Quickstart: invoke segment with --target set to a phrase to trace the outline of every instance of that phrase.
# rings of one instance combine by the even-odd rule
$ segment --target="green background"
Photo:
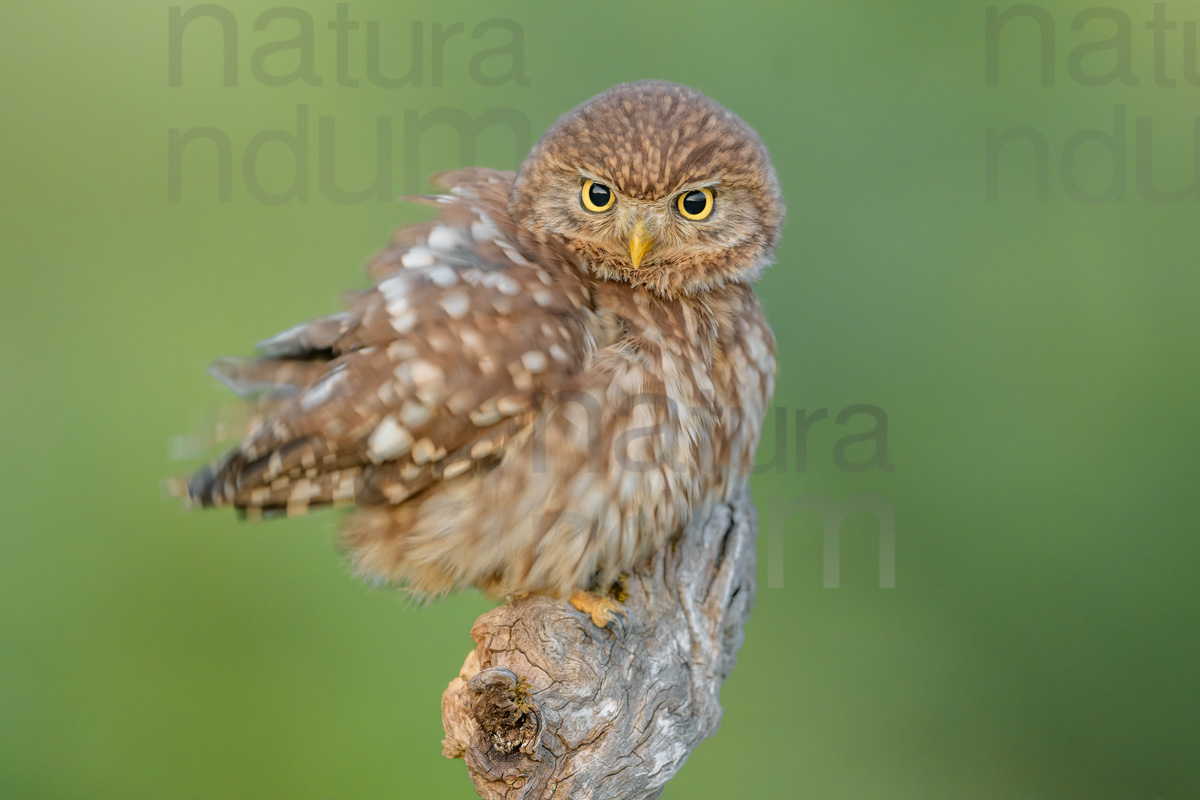
[[[760,593],[737,669],[722,693],[723,725],[667,788],[665,798],[788,797],[818,798],[1177,799],[1200,797],[1197,586],[1198,202],[1152,203],[1138,194],[1134,118],[1151,119],[1156,184],[1182,188],[1198,168],[1192,136],[1200,89],[1183,80],[1183,20],[1200,21],[1200,4],[1170,4],[1165,63],[1177,86],[1155,86],[1151,3],[1127,3],[1136,85],[1085,86],[1067,71],[1075,47],[1113,35],[1111,20],[1070,27],[1086,3],[1042,3],[1055,23],[1055,85],[1041,87],[1035,23],[1019,19],[1002,34],[1000,86],[985,83],[985,6],[977,2],[574,4],[351,3],[348,66],[359,87],[338,86],[332,4],[309,2],[319,85],[264,86],[251,72],[254,50],[295,35],[286,20],[254,30],[266,2],[226,2],[239,30],[238,85],[224,86],[217,24],[199,20],[184,37],[182,86],[168,86],[168,4],[135,2],[5,4],[0,32],[2,196],[0,227],[0,798],[286,798],[473,797],[463,764],[441,759],[439,696],[470,648],[469,626],[489,604],[471,592],[423,609],[352,579],[330,542],[336,514],[248,527],[228,513],[182,514],[159,485],[203,460],[171,460],[172,447],[237,408],[203,371],[209,360],[336,307],[339,290],[363,285],[362,263],[396,225],[422,217],[419,208],[391,202],[334,203],[318,187],[317,117],[334,120],[339,184],[362,188],[376,173],[376,119],[393,119],[394,196],[463,160],[450,129],[422,137],[414,175],[404,161],[404,113],[514,108],[535,137],[563,111],[619,81],[659,76],[697,86],[758,128],[773,152],[790,210],[783,245],[760,287],[779,340],[788,465],[754,477],[761,510],[812,493],[840,501],[865,493],[884,497],[896,511],[896,588],[880,589],[875,523],[863,513],[846,520],[839,589],[823,587],[820,518],[803,512],[784,520],[785,586],[767,589],[766,535],[760,538]],[[270,206],[250,196],[240,160],[257,132],[295,128],[297,105],[309,108],[308,200]],[[816,424],[800,448],[792,415],[862,404],[885,410],[891,470],[843,470],[833,458],[839,438],[871,428],[868,417]],[[1067,190],[1103,191],[1112,169],[1105,149],[1085,144],[1065,181],[1059,169],[1067,140],[1084,129],[1113,130],[1114,105],[1127,109],[1126,197],[1089,205]],[[168,195],[169,132],[209,126],[229,136],[233,153],[230,202],[219,202],[211,146],[186,149],[177,202]],[[1000,155],[998,197],[986,197],[986,131],[1034,127],[1049,144],[1048,198],[1037,201],[1030,145],[1016,142]],[[398,76],[412,58],[412,24],[423,23],[422,84],[382,89],[365,80],[366,22],[378,22],[384,71]],[[497,127],[479,137],[478,163],[514,168],[514,136]],[[267,145],[259,163],[262,186],[279,192],[295,174],[281,146]],[[471,69],[471,58],[513,40],[507,28],[470,33],[497,16],[520,28],[522,67],[498,55]],[[433,81],[432,24],[465,26],[444,45],[440,86]],[[1083,68],[1102,75],[1116,63],[1112,50],[1086,56]],[[264,62],[276,74],[296,65],[286,53]],[[846,455],[865,461],[872,446],[858,444]]]

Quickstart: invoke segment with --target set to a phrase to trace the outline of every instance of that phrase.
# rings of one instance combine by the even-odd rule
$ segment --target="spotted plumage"
[[[564,595],[597,581],[604,586],[656,549],[699,511],[722,498],[749,469],[775,376],[774,342],[751,285],[773,254],[783,214],[778,184],[762,141],[739,118],[696,91],[662,81],[617,86],[562,117],[538,143],[517,175],[474,167],[436,177],[447,194],[418,198],[436,209],[434,220],[401,228],[367,267],[374,286],[352,298],[347,311],[302,324],[260,343],[257,358],[220,360],[213,371],[238,392],[259,397],[263,415],[238,447],[188,482],[188,497],[198,506],[235,506],[249,513],[301,513],[313,506],[354,504],[342,540],[357,571],[429,594],[474,585],[495,596],[533,591]],[[583,187],[603,204],[582,201]]]

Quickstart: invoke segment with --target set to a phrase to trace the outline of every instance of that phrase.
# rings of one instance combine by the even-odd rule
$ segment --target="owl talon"
[[[608,594],[603,595],[581,590],[573,593],[570,599],[571,606],[589,615],[598,628],[611,630],[618,640],[624,640],[630,632],[631,624],[625,608],[620,601]]]

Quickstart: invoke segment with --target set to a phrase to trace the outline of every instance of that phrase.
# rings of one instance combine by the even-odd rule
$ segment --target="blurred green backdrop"
[[[1173,21],[1156,52],[1152,3],[1124,3],[1125,33],[1111,15],[1071,25],[1087,3],[1040,2],[1043,20],[1014,19],[999,37],[999,85],[988,86],[985,2],[589,4],[348,3],[344,68],[360,85],[339,81],[335,4],[303,1],[255,29],[267,2],[221,3],[237,29],[237,85],[226,87],[220,23],[203,17],[186,28],[173,87],[167,3],[7,3],[0,28],[3,97],[0,316],[0,793],[3,798],[472,798],[464,765],[440,758],[440,694],[470,648],[469,625],[488,604],[471,592],[423,610],[352,580],[330,543],[334,514],[249,527],[222,513],[184,515],[160,494],[159,481],[196,463],[169,460],[171,441],[209,428],[228,398],[203,372],[209,360],[335,307],[340,289],[362,285],[361,262],[418,209],[388,201],[338,202],[321,185],[319,154],[335,153],[338,185],[361,190],[377,175],[377,119],[391,119],[392,197],[464,158],[448,127],[406,144],[405,117],[453,107],[475,117],[497,107],[530,125],[528,135],[497,126],[480,135],[475,161],[506,169],[558,114],[616,82],[657,76],[695,85],[757,126],[773,152],[790,210],[784,245],[760,286],[780,342],[788,463],[754,478],[761,510],[806,494],[883,496],[896,512],[896,588],[880,589],[874,520],[856,513],[844,527],[840,589],[823,588],[820,518],[800,513],[784,521],[784,587],[767,589],[766,535],[761,538],[760,595],[736,672],[725,687],[722,731],[698,750],[664,797],[973,798],[1012,800],[1200,797],[1196,481],[1200,263],[1196,195],[1175,204],[1147,199],[1134,121],[1150,119],[1155,185],[1185,188],[1198,168],[1193,129],[1200,89],[1185,78],[1184,21],[1200,21],[1200,4],[1167,4]],[[298,106],[308,125],[306,199],[271,205],[252,196],[241,162],[255,134],[296,129]],[[834,458],[838,439],[871,428],[868,417],[831,421],[856,403],[886,411],[891,470],[846,471]],[[1071,137],[1090,128],[1114,134],[1114,107],[1126,113],[1124,199],[1081,201],[1110,187],[1113,157],[1100,143],[1084,143],[1060,172]],[[215,145],[187,145],[172,198],[170,132],[212,127],[231,142],[229,202],[221,202]],[[260,51],[297,34],[301,10],[312,18],[314,84],[268,85],[254,72],[289,73],[297,54]],[[1038,200],[1034,146],[1017,140],[1000,150],[995,198],[987,197],[987,131],[1027,127],[1047,141],[1046,198]],[[262,147],[255,179],[264,191],[285,192],[296,170],[279,143]],[[1118,50],[1078,51],[1115,33],[1130,38],[1128,81],[1091,86],[1079,74],[1116,70]],[[370,29],[375,28],[382,72],[400,77],[419,59],[423,75],[396,89],[367,79]],[[1038,24],[1053,23],[1054,85],[1043,86]],[[798,446],[793,414],[830,409]],[[433,25],[464,26],[435,53]],[[1155,79],[1157,55],[1175,87]],[[760,460],[771,462],[772,425]],[[861,462],[871,445],[845,451]]]

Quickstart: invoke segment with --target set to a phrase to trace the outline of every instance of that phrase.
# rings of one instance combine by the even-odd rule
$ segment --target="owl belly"
[[[713,427],[719,422],[710,399],[697,395],[688,364],[670,355],[649,364],[644,348],[620,347],[603,350],[578,384],[549,404],[538,419],[511,441],[499,463],[489,471],[461,476],[396,506],[361,509],[349,522],[344,538],[359,573],[405,584],[420,594],[436,594],[473,585],[496,597],[523,592],[542,592],[564,596],[597,580],[607,582],[636,565],[684,526],[704,493],[719,497],[725,478],[711,469]]]

